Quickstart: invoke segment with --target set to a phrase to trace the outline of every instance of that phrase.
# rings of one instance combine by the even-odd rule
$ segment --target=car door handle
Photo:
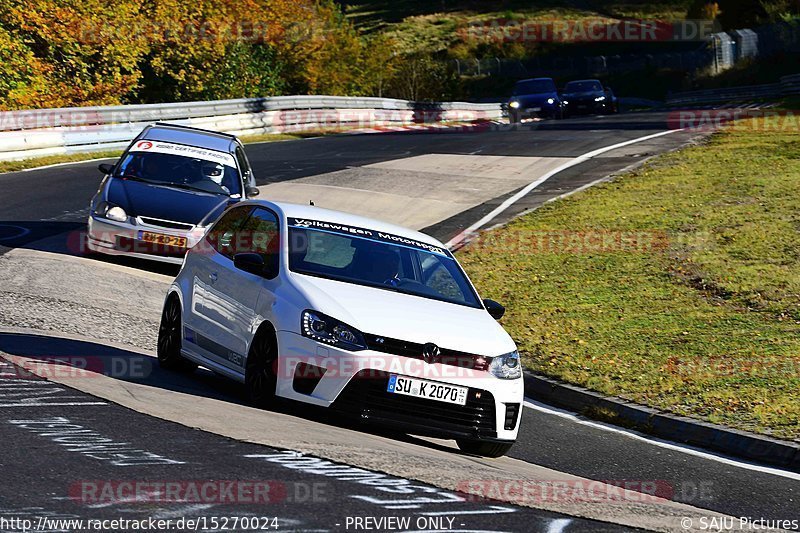
[[[218,274],[215,272],[209,274],[209,277],[212,283],[216,282],[218,278]]]

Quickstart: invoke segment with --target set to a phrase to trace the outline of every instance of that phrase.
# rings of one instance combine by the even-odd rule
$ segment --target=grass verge
[[[754,130],[752,121],[742,121],[714,136],[706,144],[659,157],[633,173],[546,206],[482,237],[459,253],[460,260],[484,295],[505,302],[509,310],[503,322],[517,342],[529,369],[562,380],[666,410],[800,442],[800,133]]]
[[[17,161],[0,161],[0,173],[13,172],[33,168],[50,165],[84,161],[96,159],[113,158],[120,157],[122,150],[116,150],[114,151],[107,151],[87,153],[81,153],[65,155],[58,155],[39,157]]]

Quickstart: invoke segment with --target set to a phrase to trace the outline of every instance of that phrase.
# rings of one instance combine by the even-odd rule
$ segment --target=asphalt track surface
[[[679,451],[527,407],[524,412],[519,440],[509,456],[531,463],[596,480],[650,480],[669,486],[673,500],[734,516],[770,519],[800,519],[800,476],[786,476]],[[408,133],[326,137],[317,139],[248,145],[247,151],[260,185],[279,183],[376,163],[429,154],[571,157],[667,129],[666,114],[652,113],[566,120],[478,133]],[[112,405],[71,407],[14,414],[15,419],[59,416],[126,442],[138,442],[142,448],[183,461],[167,479],[263,479],[314,483],[314,476],[291,477],[290,472],[270,464],[259,464],[257,471],[244,455],[278,452],[187,429]],[[68,254],[68,247],[59,245],[58,236],[84,227],[86,208],[100,178],[95,162],[0,175],[0,254],[15,248],[36,248],[46,238],[48,249]],[[165,470],[127,470],[116,478],[114,469],[101,462],[88,460],[13,424],[0,423],[4,480],[0,508],[9,509],[40,507],[48,512],[119,517],[106,506],[76,513],[74,501],[57,500],[76,479],[165,479]],[[691,136],[681,132],[662,137],[656,142],[609,153],[560,173],[518,202],[494,222],[500,222],[555,197],[636,164],[654,154],[680,147]],[[327,478],[329,501],[315,504],[312,511],[291,501],[269,507],[295,529],[338,529],[345,516],[382,514],[352,495],[352,488]],[[465,527],[515,531],[547,531],[554,523],[576,532],[606,525],[589,522],[554,522],[564,517],[527,508],[513,513],[491,515],[488,523],[479,515],[470,516]],[[487,213],[511,194],[507,193],[425,229],[445,241]],[[121,260],[108,261],[168,273],[169,268]],[[4,336],[2,351],[23,350],[24,344]],[[223,505],[212,511],[222,517],[224,511],[242,516],[241,504],[232,509]],[[125,511],[135,515],[153,515],[152,509],[134,507]],[[209,515],[210,509],[196,508],[191,513]],[[175,506],[168,506],[158,512],[177,512]]]
[[[206,530],[226,530],[225,518],[231,530],[326,531],[347,529],[359,517],[406,517],[412,530],[421,524],[427,529],[449,518],[448,529],[514,531],[527,523],[532,531],[547,531],[554,525],[567,524],[576,531],[618,531],[621,527],[485,500],[387,476],[298,456],[294,452],[240,442],[143,415],[79,392],[60,389],[49,382],[28,375],[9,364],[0,364],[0,370],[16,376],[0,380],[0,392],[3,396],[0,436],[5,444],[2,457],[4,477],[0,497],[0,516],[13,516],[37,521],[47,517],[50,531],[71,531],[60,519],[173,519],[205,519]],[[51,406],[14,405],[10,392],[27,390],[40,395],[47,393]],[[233,527],[235,517],[259,520],[257,527]],[[295,467],[309,464],[317,468],[312,473]],[[218,527],[211,527],[212,516],[218,519]],[[166,484],[178,484],[171,493]]]

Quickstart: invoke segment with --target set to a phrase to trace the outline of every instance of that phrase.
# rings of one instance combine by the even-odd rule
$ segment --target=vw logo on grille
[[[439,357],[440,353],[440,348],[436,345],[432,343],[426,343],[423,347],[422,351],[422,355],[425,362],[430,364],[434,362]]]

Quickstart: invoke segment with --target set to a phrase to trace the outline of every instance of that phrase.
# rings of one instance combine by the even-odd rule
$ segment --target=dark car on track
[[[579,80],[568,82],[564,88],[561,97],[563,103],[565,116],[571,116],[583,114],[605,114],[617,112],[617,102],[616,98],[611,90],[604,87],[600,81],[595,79],[589,79],[587,80]]]
[[[180,264],[186,252],[203,237],[206,228],[229,206],[258,194],[253,173],[241,143],[235,136],[178,125],[158,123],[146,127],[132,142],[115,164],[99,164],[99,170],[105,175],[91,203],[86,244],[89,251],[115,255],[122,255]]]
[[[562,118],[562,103],[555,82],[550,78],[535,78],[518,81],[515,85],[508,105],[509,119],[511,123],[520,123],[523,119],[536,117],[545,118]]]

